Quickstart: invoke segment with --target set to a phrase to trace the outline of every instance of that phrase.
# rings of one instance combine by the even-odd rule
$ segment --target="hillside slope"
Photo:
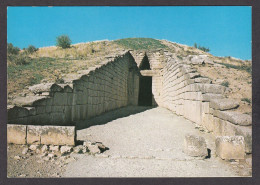
[[[104,58],[115,55],[117,53],[123,50],[133,50],[142,51],[162,49],[169,51],[177,56],[181,60],[186,60],[190,62],[198,56],[206,57],[216,65],[210,65],[203,63],[194,63],[194,66],[201,75],[212,79],[212,83],[222,84],[223,85],[230,88],[226,95],[228,97],[241,100],[241,104],[238,110],[241,112],[251,114],[252,88],[251,61],[246,61],[235,59],[231,57],[217,57],[196,48],[164,40],[160,40],[148,38],[128,38],[111,41],[100,41],[84,43],[74,44],[71,48],[65,49],[58,48],[53,46],[49,47],[39,48],[39,50],[31,54],[29,54],[22,50],[18,55],[8,55],[8,104],[10,104],[13,98],[18,95],[24,96],[28,91],[29,86],[43,82],[53,82],[62,83],[62,78],[67,74],[75,74],[80,70],[84,70],[92,66],[99,64]]]

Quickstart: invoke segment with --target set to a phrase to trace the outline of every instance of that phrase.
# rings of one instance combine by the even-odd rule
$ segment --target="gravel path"
[[[91,155],[73,154],[77,161],[69,163],[65,171],[62,176],[67,177],[211,177],[238,176],[234,169],[224,161],[214,156],[215,150],[213,136],[207,132],[202,132],[195,128],[195,124],[181,117],[177,116],[169,110],[160,107],[154,108],[131,106],[110,112],[96,118],[78,123],[77,140],[83,140],[98,141],[102,143],[110,149],[103,153],[95,156]],[[200,159],[187,156],[182,150],[184,138],[186,133],[191,133],[205,137],[208,147],[211,151],[211,157],[207,159]],[[85,129],[85,125],[93,125]]]

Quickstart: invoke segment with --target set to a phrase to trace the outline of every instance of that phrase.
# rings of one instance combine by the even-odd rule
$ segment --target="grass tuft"
[[[127,38],[125,39],[121,39],[113,41],[115,43],[129,49],[138,50],[144,50],[144,49],[148,50],[168,48],[167,46],[163,44],[158,40],[150,38]]]

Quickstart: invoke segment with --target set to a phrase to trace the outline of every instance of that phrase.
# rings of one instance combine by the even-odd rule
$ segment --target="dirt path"
[[[237,176],[236,170],[224,161],[215,157],[215,153],[213,136],[208,133],[202,132],[195,128],[195,124],[183,118],[176,115],[164,108],[150,108],[130,106],[125,108],[107,113],[102,116],[93,119],[87,122],[85,121],[78,123],[78,127],[77,140],[88,140],[101,142],[110,149],[101,154],[94,156],[90,155],[72,154],[76,161],[69,163],[62,176],[67,177],[204,177]],[[205,137],[209,149],[211,149],[211,157],[208,159],[199,159],[190,157],[182,152],[185,133],[191,133]],[[99,124],[84,129],[85,124]]]

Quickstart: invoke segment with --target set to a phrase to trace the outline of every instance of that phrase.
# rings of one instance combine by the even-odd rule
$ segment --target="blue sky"
[[[169,40],[175,42],[192,46],[195,42],[199,45],[209,47],[213,55],[220,56],[231,56],[243,59],[251,59],[251,7],[245,6],[227,6],[181,7],[146,7],[8,7],[7,16],[7,25],[8,41],[21,48],[27,47],[29,45],[33,45],[39,47],[55,45],[56,37],[62,34],[68,34],[73,43],[85,42],[106,39],[113,40],[122,38],[137,37],[143,37]]]

